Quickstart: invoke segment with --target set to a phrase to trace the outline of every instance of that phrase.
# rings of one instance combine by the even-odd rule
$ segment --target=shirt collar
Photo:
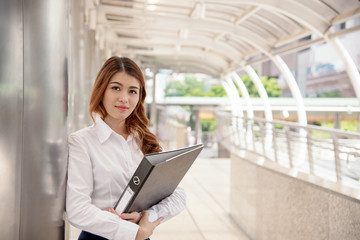
[[[95,127],[97,134],[99,140],[101,144],[108,140],[111,134],[117,134],[99,117],[98,117],[95,122]],[[132,140],[133,138],[134,137],[130,134],[127,139],[128,142]]]
[[[96,119],[95,126],[96,131],[100,142],[103,143],[107,140],[114,131],[99,117]]]

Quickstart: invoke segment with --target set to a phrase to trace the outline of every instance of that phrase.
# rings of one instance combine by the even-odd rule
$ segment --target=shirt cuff
[[[150,209],[151,210],[145,210],[148,212],[149,216],[149,222],[153,222],[157,220],[159,218],[158,215],[154,210]]]
[[[138,225],[127,221],[123,220],[121,221],[125,221],[121,224],[124,225],[118,228],[118,229],[116,232],[114,237],[113,240],[135,240],[139,227]],[[123,227],[123,226],[126,226],[127,227]]]

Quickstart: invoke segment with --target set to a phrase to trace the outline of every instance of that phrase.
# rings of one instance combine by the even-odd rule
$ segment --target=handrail
[[[227,112],[217,112],[217,125],[216,134],[218,142],[229,148],[234,146],[238,149],[249,151],[275,162],[287,168],[294,169],[313,175],[336,182],[350,185],[360,189],[360,133],[350,132],[337,129],[333,129],[310,125],[304,126],[294,122],[278,121],[280,120],[269,121],[259,118],[235,117]]]

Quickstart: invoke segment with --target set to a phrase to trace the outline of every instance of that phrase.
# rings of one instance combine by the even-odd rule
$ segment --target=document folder
[[[114,208],[119,214],[145,210],[158,203],[163,199],[171,195],[185,175],[203,148],[202,144],[196,145],[180,149],[145,155],[116,204]]]

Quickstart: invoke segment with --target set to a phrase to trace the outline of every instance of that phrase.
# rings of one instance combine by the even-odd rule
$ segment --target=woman
[[[113,207],[145,154],[163,151],[157,139],[148,129],[149,121],[145,114],[144,103],[146,95],[144,78],[140,69],[135,62],[127,58],[111,57],[104,64],[98,74],[93,87],[90,99],[89,111],[94,124],[69,135],[69,157],[66,208],[68,220],[74,226],[82,230],[78,240],[89,239],[143,240],[149,237],[160,222],[171,218],[183,210],[185,206],[185,193],[181,188],[177,188],[172,195],[142,213],[137,212],[117,214]]]

